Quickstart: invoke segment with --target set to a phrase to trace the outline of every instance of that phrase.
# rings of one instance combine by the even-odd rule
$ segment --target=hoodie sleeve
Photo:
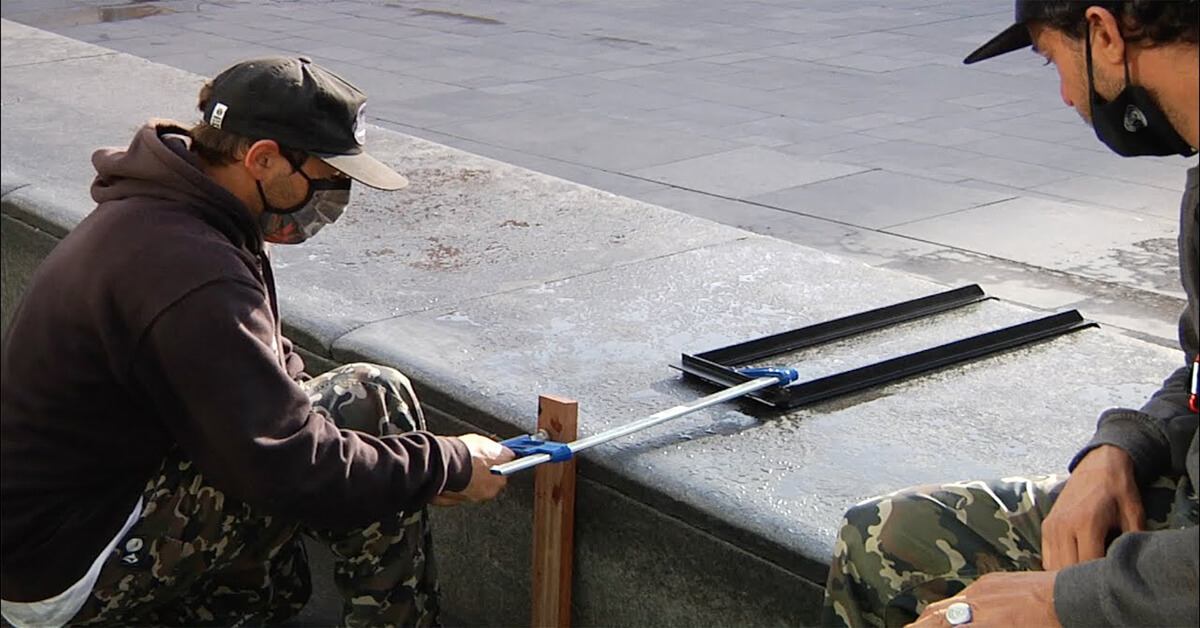
[[[1132,457],[1141,485],[1167,472],[1182,474],[1186,471],[1184,461],[1197,427],[1197,413],[1189,408],[1192,363],[1200,349],[1200,228],[1200,170],[1192,167],[1188,172],[1185,196],[1181,205],[1178,250],[1181,269],[1181,283],[1187,298],[1187,304],[1180,318],[1179,331],[1180,345],[1183,351],[1183,364],[1166,379],[1162,386],[1140,410],[1112,409],[1101,415],[1094,437],[1072,460],[1070,466],[1072,470],[1087,453],[1101,445],[1114,445],[1126,451]]]
[[[311,376],[305,372],[305,364],[302,356],[294,350],[294,344],[290,339],[285,336],[281,336],[282,340],[282,350],[287,372],[290,378],[295,381],[299,382],[311,379]]]
[[[459,490],[469,482],[471,471],[470,455],[461,440],[420,432],[380,438],[339,428],[311,410],[307,397],[279,363],[272,349],[273,321],[265,294],[257,287],[235,280],[220,280],[203,285],[172,304],[155,320],[134,354],[130,375],[160,416],[169,417],[167,428],[212,485],[268,514],[285,516],[319,526],[359,526],[400,511],[418,509],[443,490]]]
[[[1055,581],[1054,602],[1057,616],[1064,626],[1195,626],[1200,622],[1200,606],[1197,602],[1198,552],[1200,548],[1200,528],[1193,526],[1189,528],[1124,534],[1115,541],[1104,558],[1078,564],[1061,570]]]
[[[1173,372],[1142,409],[1113,409],[1102,414],[1094,437],[1069,465],[1072,470],[1089,451],[1105,443],[1119,447],[1131,455],[1141,487],[1162,475],[1178,476],[1191,492],[1191,503],[1176,504],[1175,508],[1192,508],[1192,513],[1175,513],[1178,521],[1192,521],[1188,528],[1122,534],[1109,548],[1105,557],[1060,570],[1055,583],[1055,609],[1063,625],[1100,626],[1138,625],[1195,626],[1200,620],[1197,602],[1199,534],[1195,498],[1200,471],[1200,438],[1197,434],[1198,414],[1189,408],[1192,361],[1200,350],[1200,301],[1200,251],[1197,221],[1199,213],[1197,168],[1189,170],[1187,190],[1182,206],[1179,251],[1183,285],[1188,301],[1180,321],[1180,338],[1185,364]]]
[[[1119,408],[1106,411],[1101,415],[1096,432],[1085,448],[1078,453],[1068,466],[1072,471],[1089,451],[1103,445],[1114,445],[1127,452],[1133,460],[1139,483],[1142,487],[1154,479],[1167,473],[1180,474],[1185,472],[1185,462],[1191,442],[1197,430],[1197,414],[1187,406],[1190,395],[1191,364],[1178,369],[1164,381],[1163,385],[1140,410]]]

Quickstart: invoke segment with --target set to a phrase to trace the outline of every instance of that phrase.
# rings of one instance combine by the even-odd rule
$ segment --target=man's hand
[[[1032,572],[993,572],[985,575],[965,589],[957,596],[936,602],[927,606],[917,621],[908,625],[913,628],[944,627],[950,625],[945,616],[947,608],[957,602],[966,602],[971,608],[970,628],[1030,626],[1043,627],[1060,627],[1053,603],[1054,582],[1057,572],[1036,571]]]
[[[478,434],[468,434],[457,437],[467,445],[472,459],[472,474],[469,484],[460,492],[445,492],[433,498],[430,503],[437,506],[449,506],[467,502],[476,503],[492,500],[506,486],[507,477],[490,474],[490,467],[515,459],[515,453],[493,440]]]
[[[1045,570],[1057,570],[1081,562],[1104,557],[1106,550],[1106,542],[1110,531],[1119,530],[1123,532],[1143,530],[1144,524],[1144,510],[1136,483],[1132,460],[1128,454],[1116,446],[1104,445],[1089,452],[1077,465],[1042,526],[1042,559]]]

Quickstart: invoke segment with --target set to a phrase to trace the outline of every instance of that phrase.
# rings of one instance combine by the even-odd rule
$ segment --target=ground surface
[[[1182,300],[1175,260],[1178,202],[1188,161],[1179,158],[1126,160],[1109,153],[1058,96],[1056,73],[1025,52],[967,67],[960,58],[1011,21],[1011,3],[979,0],[828,0],[741,2],[631,0],[584,2],[465,0],[430,2],[346,0],[120,2],[84,0],[4,0],[4,17],[209,76],[245,56],[304,53],[344,74],[370,93],[373,121],[400,131],[617,193],[952,285],[978,281],[993,295],[1040,309],[1080,308],[1086,316],[1170,346]]]

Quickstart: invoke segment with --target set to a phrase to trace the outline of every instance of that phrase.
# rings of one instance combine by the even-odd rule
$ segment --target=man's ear
[[[274,140],[259,140],[251,145],[247,150],[242,162],[254,179],[261,181],[278,175],[278,171],[282,168],[291,169],[290,165],[280,151],[279,146]]]
[[[1126,44],[1120,30],[1120,26],[1112,13],[1103,8],[1094,6],[1087,9],[1085,16],[1089,26],[1088,33],[1091,38],[1091,43],[1093,63],[1097,65],[1106,65],[1123,66],[1126,60]]]

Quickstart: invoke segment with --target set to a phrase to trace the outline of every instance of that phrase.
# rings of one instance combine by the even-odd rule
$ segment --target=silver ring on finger
[[[953,626],[957,626],[967,624],[971,622],[973,618],[972,607],[968,604],[964,602],[957,602],[948,606],[945,613],[946,621]]]

